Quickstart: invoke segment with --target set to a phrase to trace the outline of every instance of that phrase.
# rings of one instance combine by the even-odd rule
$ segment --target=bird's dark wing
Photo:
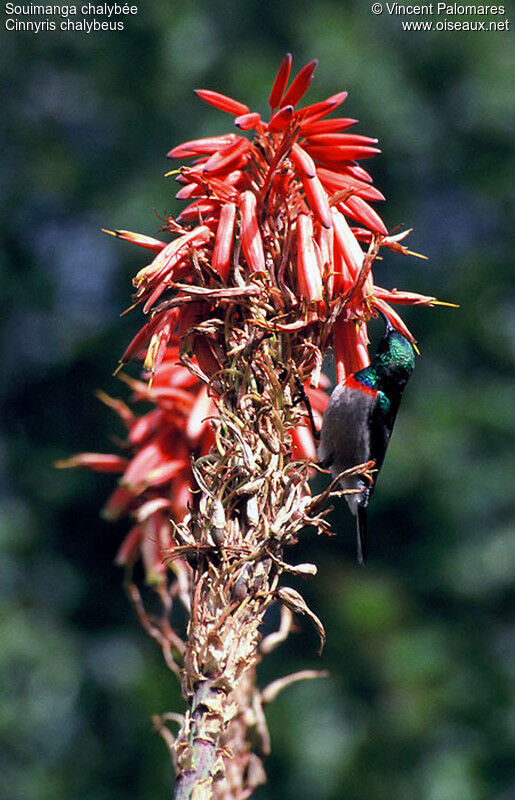
[[[369,456],[369,437],[368,422],[372,409],[375,404],[375,396],[348,388],[345,384],[340,384],[333,392],[325,413],[318,450],[319,461],[325,467],[331,467],[336,474],[368,460]]]
[[[369,421],[370,429],[370,458],[375,461],[375,469],[379,472],[383,463],[386,451],[388,446],[398,409],[398,405],[391,402],[383,392],[379,391],[371,408]],[[375,487],[375,480],[374,484],[371,488],[370,495]]]

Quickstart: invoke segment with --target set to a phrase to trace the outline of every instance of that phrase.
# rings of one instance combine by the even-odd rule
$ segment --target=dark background
[[[151,713],[182,709],[177,684],[131,614],[113,558],[126,528],[101,522],[97,513],[114,483],[109,476],[53,471],[52,461],[81,450],[112,451],[111,437],[120,431],[111,413],[92,394],[97,387],[122,396],[125,390],[110,373],[140,323],[139,313],[118,317],[129,302],[131,275],[146,262],[143,252],[105,236],[100,227],[121,227],[154,235],[159,224],[153,213],[179,210],[164,154],[176,142],[231,129],[233,119],[202,104],[191,92],[198,87],[218,89],[265,113],[269,88],[283,53],[292,50],[297,69],[314,56],[320,61],[309,103],[347,88],[345,114],[361,119],[357,132],[380,137],[383,155],[368,164],[388,199],[382,212],[388,226],[414,226],[410,247],[429,256],[428,262],[388,254],[375,270],[378,284],[428,293],[459,303],[461,309],[408,309],[405,314],[423,352],[409,386],[371,510],[370,564],[363,570],[355,564],[353,522],[345,508],[334,518],[335,538],[317,539],[308,531],[291,559],[317,561],[320,574],[304,588],[308,600],[327,625],[328,642],[321,660],[316,655],[316,637],[308,622],[261,666],[260,684],[298,668],[328,668],[332,678],[290,687],[267,711],[273,743],[268,785],[255,794],[261,800],[414,800],[509,800],[514,711],[508,688],[515,661],[509,611],[515,555],[508,502],[514,474],[510,445],[510,264],[508,257],[512,69],[512,33],[404,33],[400,17],[372,16],[368,2],[217,0],[202,2],[141,2],[138,17],[126,18],[123,33],[2,33],[2,244],[0,264],[4,300],[1,398],[3,429],[0,450],[6,482],[1,496],[0,623],[0,794],[10,800],[157,800],[171,795],[172,769],[163,743],[151,730]]]

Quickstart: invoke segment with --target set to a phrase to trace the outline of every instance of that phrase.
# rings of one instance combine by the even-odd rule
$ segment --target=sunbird
[[[329,468],[335,478],[347,469],[371,460],[375,462],[375,477],[372,483],[360,475],[340,479],[341,488],[358,490],[345,496],[350,509],[357,522],[357,556],[359,564],[364,564],[366,556],[367,532],[367,507],[383,462],[398,411],[403,392],[415,366],[415,353],[412,344],[396,330],[382,313],[385,323],[385,331],[370,365],[351,374],[333,390],[323,417],[318,450],[320,466]]]

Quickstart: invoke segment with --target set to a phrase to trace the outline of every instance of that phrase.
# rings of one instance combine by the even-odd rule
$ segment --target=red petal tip
[[[316,59],[310,62],[301,70],[292,83],[290,87],[280,102],[281,107],[288,105],[295,106],[299,101],[307,90],[311,81],[318,62]]]
[[[255,112],[250,112],[250,113],[241,115],[237,117],[234,121],[235,126],[241,130],[250,130],[255,128],[257,124],[261,121],[261,117],[259,113]]]
[[[283,59],[280,66],[269,96],[269,104],[272,109],[276,108],[279,104],[287,84],[290,75],[292,60],[292,55],[288,52]]]
[[[272,116],[267,129],[273,132],[278,132],[287,127],[293,116],[293,105],[288,105],[283,107]]]

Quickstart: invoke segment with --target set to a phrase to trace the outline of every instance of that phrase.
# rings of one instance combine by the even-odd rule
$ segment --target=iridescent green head
[[[403,388],[415,368],[415,354],[413,346],[404,336],[395,330],[387,318],[383,315],[386,326],[385,333],[379,345],[371,366],[382,382],[386,381],[390,384]]]

